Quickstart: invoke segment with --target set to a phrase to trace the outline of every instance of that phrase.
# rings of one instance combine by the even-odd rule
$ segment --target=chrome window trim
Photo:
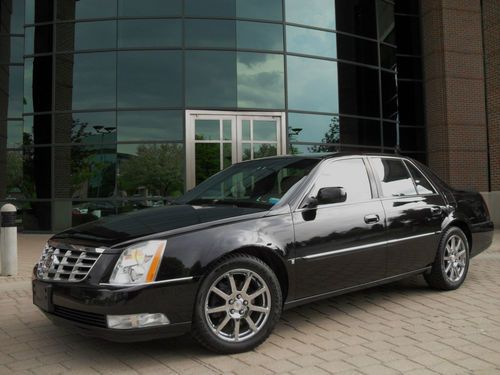
[[[294,258],[289,260],[292,264],[298,259],[309,260],[323,257],[331,255],[339,254],[361,250],[372,247],[381,246],[399,242],[413,239],[435,235],[440,234],[441,230],[436,232],[433,232],[416,235],[402,238],[383,241],[368,244],[357,246],[336,250],[315,254],[313,254],[301,257]]]
[[[172,279],[155,281],[147,283],[125,284],[100,283],[98,284],[101,286],[108,286],[116,288],[126,287],[145,286],[151,285],[168,284],[177,282],[190,281],[194,279],[194,278],[195,277],[191,276],[189,277],[185,277]]]

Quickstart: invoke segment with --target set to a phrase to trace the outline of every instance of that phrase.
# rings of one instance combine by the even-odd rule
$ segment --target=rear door
[[[373,169],[386,216],[387,248],[387,270],[388,276],[394,276],[426,267],[432,263],[436,254],[445,206],[444,199],[420,171],[410,162],[399,158],[383,157],[369,157],[370,163]]]
[[[347,288],[383,278],[385,274],[386,257],[385,246],[384,210],[379,199],[373,194],[364,159],[360,157],[326,161],[319,171],[319,175],[305,197],[316,197],[319,189],[327,187],[343,187],[347,194],[346,202],[320,205],[315,208],[298,208],[293,214],[295,233],[296,265],[296,298],[302,298]]]

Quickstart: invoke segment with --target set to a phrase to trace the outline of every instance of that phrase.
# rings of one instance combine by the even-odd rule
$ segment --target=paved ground
[[[489,250],[473,260],[467,281],[459,290],[452,292],[438,292],[428,289],[419,278],[351,294],[296,308],[285,313],[275,332],[266,343],[253,352],[238,355],[222,356],[212,354],[199,347],[189,337],[138,344],[118,344],[82,337],[54,326],[32,305],[29,278],[30,269],[37,259],[46,236],[24,235],[20,240],[20,276],[13,278],[0,278],[0,374],[21,373],[52,374],[65,373],[94,374],[98,373],[147,374],[183,373],[187,374],[222,373],[251,374],[286,373],[320,374],[327,373],[373,374],[433,374],[500,373],[500,232],[496,232],[496,243]]]

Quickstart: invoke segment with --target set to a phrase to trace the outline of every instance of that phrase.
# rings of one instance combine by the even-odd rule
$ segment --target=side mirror
[[[318,204],[326,204],[341,203],[346,201],[347,197],[347,193],[343,187],[326,187],[320,189],[317,195]]]
[[[318,202],[317,198],[313,197],[307,197],[304,201],[302,206],[300,207],[302,208],[306,208],[313,209],[317,207],[318,206]]]

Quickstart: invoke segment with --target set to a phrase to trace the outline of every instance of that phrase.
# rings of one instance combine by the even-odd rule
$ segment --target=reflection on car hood
[[[266,212],[261,209],[249,208],[243,208],[232,206],[202,206],[181,205],[147,209],[105,218],[100,220],[75,227],[56,235],[51,239],[63,243],[94,247],[108,247],[137,238],[203,223],[260,212]]]

